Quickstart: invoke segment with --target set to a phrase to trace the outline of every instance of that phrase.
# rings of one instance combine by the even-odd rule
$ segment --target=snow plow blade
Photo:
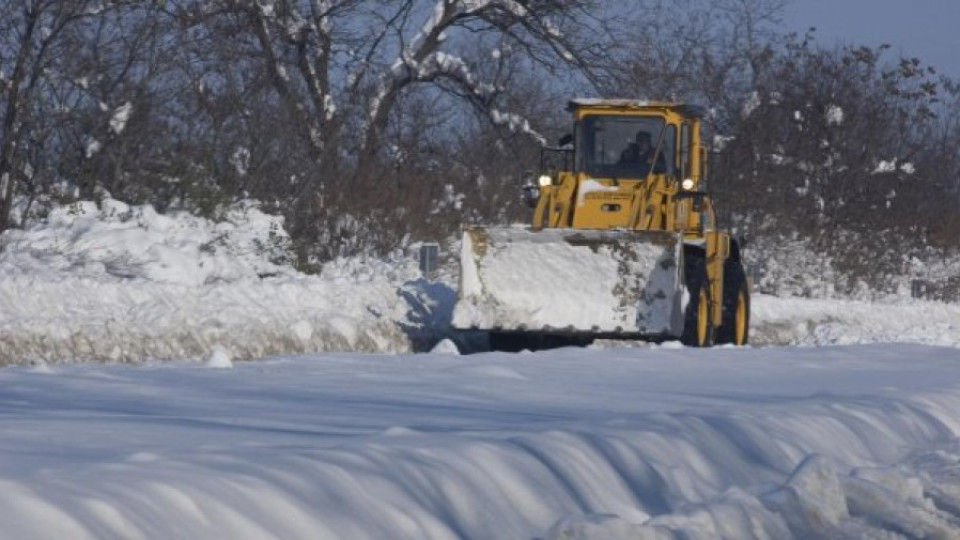
[[[681,259],[683,242],[680,234],[660,231],[507,228],[472,228],[464,232],[461,256],[461,285],[453,319],[454,328],[585,336],[635,338],[664,338],[680,336],[683,329]]]

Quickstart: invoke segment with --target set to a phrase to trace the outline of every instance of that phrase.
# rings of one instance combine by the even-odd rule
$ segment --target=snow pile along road
[[[86,366],[0,369],[0,522],[10,538],[320,538],[365,539],[544,538],[623,539],[956,538],[960,529],[960,357],[956,350],[904,344],[819,348],[721,348],[706,350],[667,347],[621,350],[565,349],[534,354],[434,355],[324,355],[233,364],[220,352],[208,364],[155,364],[138,367]]]
[[[47,219],[23,231],[9,230],[0,239],[0,364],[96,360],[127,361],[205,357],[218,346],[227,347],[236,358],[250,358],[283,352],[345,350],[392,352],[410,350],[410,339],[401,325],[412,325],[410,315],[431,309],[430,301],[420,297],[426,288],[411,262],[389,263],[341,261],[327,265],[320,276],[307,276],[292,269],[286,259],[287,237],[280,218],[264,214],[251,204],[236,205],[219,224],[184,213],[159,215],[149,206],[130,206],[108,199],[99,205],[87,201],[55,209]]]
[[[775,297],[766,295],[755,295],[752,302],[751,341],[754,345],[789,345],[812,346],[878,343],[915,343],[960,348],[960,305],[934,301],[912,300],[873,302],[846,300],[825,300]]]
[[[217,223],[182,212],[160,215],[149,206],[131,206],[109,199],[101,203],[81,202],[54,209],[48,217],[24,230],[8,230],[0,238],[0,364],[63,363],[82,361],[140,362],[155,359],[205,358],[221,347],[237,359],[298,352],[337,351],[400,352],[425,349],[448,334],[455,298],[457,268],[446,268],[439,282],[423,280],[412,257],[395,256],[390,260],[341,260],[325,264],[320,275],[304,275],[289,265],[288,238],[280,218],[265,214],[250,202],[236,205]],[[912,342],[956,347],[960,342],[960,306],[934,302],[873,303],[835,300],[825,301],[755,295],[752,318],[753,345],[819,345],[888,342]],[[600,283],[612,276],[587,275],[588,266],[573,265],[579,280]],[[577,311],[577,303],[565,298],[556,307]],[[513,268],[514,275],[537,275],[528,268]],[[562,316],[583,318],[580,312]]]

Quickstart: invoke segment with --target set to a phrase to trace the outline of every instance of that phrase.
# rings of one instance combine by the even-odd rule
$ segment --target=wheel
[[[732,344],[740,346],[748,344],[749,334],[750,306],[750,297],[748,285],[742,264],[738,261],[728,260],[724,267],[723,308],[722,324],[717,333],[717,344]]]
[[[690,297],[684,315],[684,326],[681,341],[684,345],[694,347],[708,347],[712,345],[714,332],[710,314],[710,304],[709,281],[703,256],[688,256],[685,272],[686,287]]]

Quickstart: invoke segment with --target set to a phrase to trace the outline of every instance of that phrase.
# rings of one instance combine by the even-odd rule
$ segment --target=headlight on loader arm
[[[552,176],[545,174],[538,177],[538,183],[540,187],[546,187],[552,185],[553,181]]]

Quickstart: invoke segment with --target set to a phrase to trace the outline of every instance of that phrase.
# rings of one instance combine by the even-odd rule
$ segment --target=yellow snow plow
[[[707,153],[701,139],[702,110],[694,106],[646,101],[578,99],[569,104],[575,123],[575,133],[562,139],[559,147],[543,149],[540,178],[524,187],[525,197],[534,209],[531,226],[465,229],[462,242],[460,291],[452,320],[455,328],[489,331],[493,348],[511,348],[546,338],[679,339],[689,346],[707,346],[717,343],[747,344],[749,328],[750,293],[737,242],[726,232],[718,230],[712,200],[706,191]]]

